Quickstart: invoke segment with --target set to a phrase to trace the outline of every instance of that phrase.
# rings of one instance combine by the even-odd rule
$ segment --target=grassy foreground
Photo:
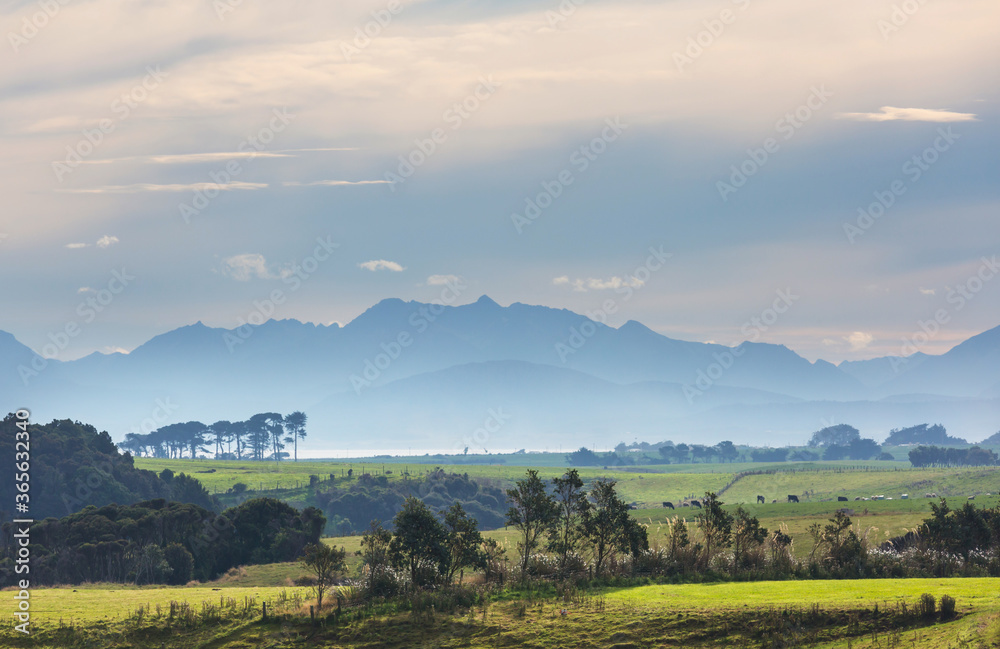
[[[913,579],[881,580],[729,583],[644,586],[582,593],[578,591],[510,594],[501,601],[485,602],[444,614],[429,607],[412,612],[374,611],[369,615],[334,622],[331,617],[310,625],[307,603],[285,592],[282,605],[277,602],[283,589],[251,588],[38,589],[32,594],[39,611],[35,633],[29,637],[16,637],[8,625],[0,626],[0,647],[100,647],[104,649],[131,647],[192,648],[309,647],[393,648],[398,647],[581,647],[626,649],[632,647],[917,647],[929,649],[1000,646],[1000,583],[993,579]],[[922,593],[932,594],[938,602],[945,593],[957,599],[956,618],[947,621],[913,614]],[[241,597],[256,598],[253,613],[202,617],[201,607]],[[265,623],[259,618],[259,601],[269,597],[278,614]],[[185,602],[194,615],[169,617],[170,602]],[[128,613],[145,602],[154,606],[143,619]]]

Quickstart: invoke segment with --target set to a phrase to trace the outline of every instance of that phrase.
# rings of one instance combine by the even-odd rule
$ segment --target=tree
[[[205,436],[209,429],[201,422],[197,421],[189,421],[181,425],[181,443],[187,447],[191,458],[197,457],[198,452],[203,452],[207,451],[206,441]]]
[[[584,447],[582,447],[576,451],[571,453],[567,457],[568,464],[575,466],[598,466],[602,464],[601,458],[594,452]]]
[[[611,553],[617,551],[626,554],[637,554],[649,548],[646,529],[630,516],[628,506],[617,494],[614,480],[599,480],[594,482],[589,495],[593,505],[582,513],[582,528],[585,538],[592,548],[595,575],[600,575],[605,561]]]
[[[833,518],[829,519],[831,523],[824,527],[820,538],[821,546],[825,548],[825,561],[830,568],[836,571],[843,571],[854,566],[860,571],[867,559],[867,551],[864,544],[858,535],[851,527],[852,523],[848,515],[839,510]]]
[[[860,438],[860,432],[855,428],[846,424],[840,424],[827,427],[813,433],[808,443],[809,447],[824,447],[833,445],[844,446],[849,445],[852,441]]]
[[[338,548],[321,543],[306,546],[301,562],[315,577],[317,593],[317,610],[322,610],[324,592],[334,584],[338,573],[345,569],[346,561],[346,549]]]
[[[881,452],[881,447],[874,439],[863,439],[859,438],[851,441],[848,446],[848,454],[851,460],[867,460],[878,456]]]
[[[737,509],[733,518],[733,538],[734,568],[738,570],[746,563],[748,551],[755,547],[759,546],[767,539],[768,530],[760,526],[758,519],[747,512],[741,505]]]
[[[671,443],[659,447],[658,451],[661,457],[667,465],[670,463],[673,457],[674,445]]]
[[[422,585],[418,573],[418,568],[425,562],[435,565],[439,575],[446,574],[450,557],[445,528],[426,504],[411,495],[405,500],[402,508],[393,519],[394,532],[389,548],[391,561],[394,567],[409,569],[412,588]]]
[[[672,455],[675,462],[679,464],[685,463],[688,461],[689,445],[681,443],[674,446]]]
[[[366,588],[371,596],[388,596],[395,593],[395,580],[390,571],[391,564],[390,557],[390,545],[392,541],[392,534],[382,526],[381,521],[372,521],[368,531],[362,536],[360,552],[367,579]]]
[[[448,583],[452,582],[455,574],[467,567],[484,567],[486,556],[481,547],[484,540],[478,529],[478,522],[467,514],[459,501],[455,501],[447,511],[442,513],[447,539],[447,545],[450,559],[447,575]]]
[[[825,448],[823,456],[823,459],[829,461],[842,460],[848,457],[850,450],[849,446],[831,445]]]
[[[218,460],[223,454],[223,446],[230,438],[230,430],[232,427],[232,422],[225,420],[221,420],[214,423],[208,428],[208,432],[214,437],[215,447],[215,456]]]
[[[721,461],[726,462],[734,462],[739,456],[739,451],[731,441],[722,441],[715,446]]]
[[[305,438],[307,434],[305,428],[307,420],[306,414],[300,411],[296,411],[286,416],[284,420],[284,424],[294,444],[294,460],[297,461],[297,441]]]
[[[516,482],[514,488],[505,491],[511,505],[507,513],[506,522],[520,532],[521,540],[517,543],[520,554],[520,570],[522,579],[526,576],[529,558],[539,545],[539,537],[551,527],[558,513],[557,504],[547,492],[544,484],[534,469],[528,469],[525,478]]]
[[[944,426],[940,424],[931,425],[923,424],[902,429],[892,429],[884,445],[897,446],[907,444],[920,444],[963,445],[967,444],[966,440],[948,435]]]
[[[696,519],[704,540],[705,548],[703,557],[703,565],[707,568],[714,552],[730,546],[731,540],[733,517],[722,508],[722,504],[715,493],[706,492],[702,505],[702,509]]]
[[[558,514],[554,525],[549,531],[548,549],[557,555],[560,570],[565,571],[569,555],[578,548],[582,534],[580,527],[583,514],[590,505],[583,487],[583,482],[576,469],[570,469],[561,477],[554,478],[554,498],[558,508]]]

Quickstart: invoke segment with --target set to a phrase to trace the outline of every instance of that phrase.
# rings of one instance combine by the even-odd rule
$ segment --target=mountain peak
[[[489,307],[498,307],[501,306],[489,297],[484,294],[474,303],[477,305]]]
[[[629,320],[619,327],[618,331],[622,333],[649,334],[658,334],[645,325],[635,320]]]

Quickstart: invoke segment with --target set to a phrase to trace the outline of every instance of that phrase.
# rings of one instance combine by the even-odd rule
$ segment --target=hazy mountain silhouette
[[[783,345],[746,342],[735,348],[667,338],[632,320],[614,329],[567,310],[515,303],[503,308],[485,295],[472,304],[450,307],[392,299],[382,300],[344,326],[322,326],[284,319],[232,330],[208,327],[200,322],[158,335],[128,354],[95,354],[70,362],[51,361],[25,384],[18,367],[31,367],[34,352],[0,331],[0,385],[15,407],[31,405],[37,419],[65,417],[92,422],[120,439],[129,431],[176,421],[237,419],[256,412],[306,410],[310,416],[310,445],[332,448],[414,445],[443,448],[482,426],[490,408],[505,407],[512,415],[493,439],[493,447],[558,445],[560,439],[590,438],[615,443],[627,437],[772,442],[776,435],[803,440],[828,418],[853,424],[868,436],[882,437],[889,429],[931,421],[944,423],[954,434],[974,440],[996,431],[1000,419],[996,367],[1000,367],[1000,327],[974,337],[941,356],[914,355],[903,361],[887,358],[833,365],[822,360],[811,363]]]

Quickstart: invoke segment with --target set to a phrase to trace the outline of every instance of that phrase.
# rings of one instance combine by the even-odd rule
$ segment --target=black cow
[[[693,507],[701,508],[702,507],[701,503],[697,500],[693,500],[692,499],[691,504]]]
[[[848,498],[843,496],[838,496],[838,502],[848,502]]]
[[[763,504],[765,503],[765,499],[764,496],[760,495],[757,495],[757,503],[759,504]]]
[[[787,499],[789,503],[795,502],[793,503],[799,503],[799,499],[797,495],[789,495],[788,494]]]
[[[672,503],[668,501],[664,501],[663,504],[663,508],[667,508],[672,510],[675,509],[673,504]]]

